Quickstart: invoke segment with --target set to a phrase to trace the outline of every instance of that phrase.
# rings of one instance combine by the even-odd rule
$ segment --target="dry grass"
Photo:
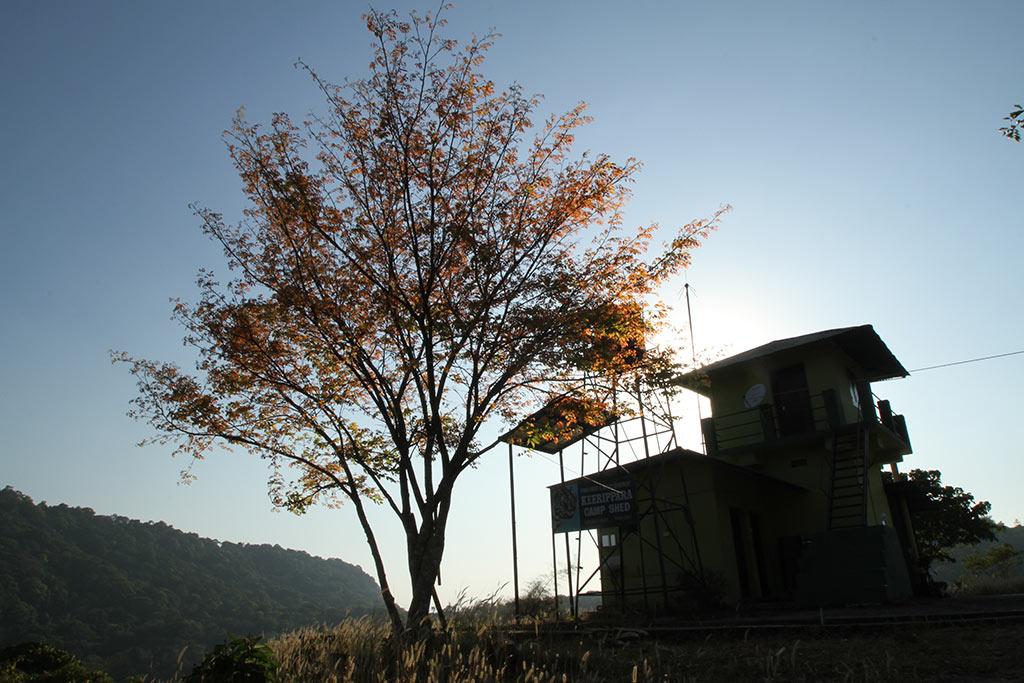
[[[1013,576],[1011,577],[973,577],[961,579],[952,589],[953,595],[962,596],[1007,595],[1024,593],[1024,576]]]
[[[1024,676],[1021,645],[1024,640],[1024,624],[998,624],[920,627],[844,633],[809,629],[788,636],[710,635],[686,642],[655,640],[636,633],[607,631],[566,636],[545,635],[540,630],[512,637],[501,623],[461,624],[396,653],[386,623],[362,619],[345,622],[334,628],[304,629],[283,636],[269,643],[282,663],[281,678],[290,681],[717,681],[794,681],[1021,680]]]

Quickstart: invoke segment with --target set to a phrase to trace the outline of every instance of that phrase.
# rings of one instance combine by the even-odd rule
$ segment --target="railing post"
[[[764,442],[774,442],[777,436],[777,432],[774,418],[773,407],[771,404],[761,404],[759,411]]]
[[[878,421],[878,417],[869,382],[858,382],[856,386],[861,410],[862,421],[866,423],[874,423]]]
[[[834,429],[843,424],[840,408],[836,393],[834,389],[825,389],[822,393],[822,397],[826,414],[826,418],[830,428]]]
[[[905,444],[907,450],[907,454],[912,453],[912,447],[906,423],[905,416],[897,414],[893,419],[896,433],[898,434]]]
[[[701,427],[704,439],[706,450],[708,455],[715,455],[718,450],[718,446],[717,433],[715,427],[715,422],[713,417],[701,419]]]
[[[883,425],[893,431],[896,431],[893,422],[893,415],[890,403],[888,400],[879,400],[877,406],[880,416],[880,420]]]

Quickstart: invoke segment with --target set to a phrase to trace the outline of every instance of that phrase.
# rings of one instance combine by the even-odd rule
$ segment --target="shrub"
[[[45,643],[33,642],[27,642],[10,646],[0,651],[0,683],[112,683],[113,679],[106,673],[86,667],[80,660],[70,653]]]
[[[186,679],[186,683],[210,683],[233,682],[270,683],[278,680],[278,661],[270,647],[257,636],[246,636],[231,639],[214,647],[193,670]]]

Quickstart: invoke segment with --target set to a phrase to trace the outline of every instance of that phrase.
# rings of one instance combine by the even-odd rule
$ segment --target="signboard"
[[[632,480],[624,478],[599,483],[583,480],[554,486],[550,488],[551,502],[552,526],[554,533],[561,533],[606,527],[612,527],[633,523],[636,517],[635,500],[635,493]]]

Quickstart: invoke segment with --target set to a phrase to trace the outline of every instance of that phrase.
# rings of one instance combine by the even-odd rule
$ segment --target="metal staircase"
[[[843,433],[836,432],[833,440],[831,478],[828,509],[828,529],[865,527],[867,523],[867,497],[868,441],[865,426],[859,423],[853,431]]]

